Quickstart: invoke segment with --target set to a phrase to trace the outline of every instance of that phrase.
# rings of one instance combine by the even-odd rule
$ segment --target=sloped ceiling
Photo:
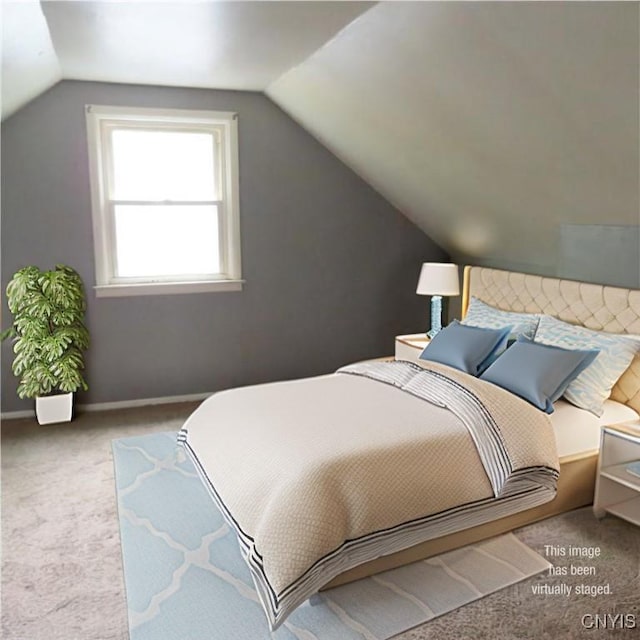
[[[2,119],[11,114],[62,79],[62,71],[52,43],[48,27],[41,10],[40,3],[34,0],[29,0],[24,2],[3,3],[0,7],[2,22]]]
[[[3,114],[10,114],[61,78],[263,91],[434,239],[455,255],[487,257],[518,264],[553,264],[557,260],[560,225],[639,225],[638,158],[639,8],[636,2],[65,2],[3,3]]]
[[[584,2],[499,2],[457,3],[379,3],[340,33],[336,39],[270,85],[266,93],[442,245],[465,256],[496,256],[513,263],[549,264],[556,260],[559,224],[638,224],[638,4],[632,3]]]

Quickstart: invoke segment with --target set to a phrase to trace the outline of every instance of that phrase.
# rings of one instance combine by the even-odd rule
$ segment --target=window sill
[[[138,296],[145,295],[165,295],[222,292],[236,292],[242,290],[244,280],[213,280],[211,281],[169,282],[104,285],[98,285],[94,287],[97,298]]]

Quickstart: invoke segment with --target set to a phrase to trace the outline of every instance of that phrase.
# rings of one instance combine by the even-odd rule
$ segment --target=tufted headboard
[[[502,310],[531,313],[544,313],[570,323],[601,331],[640,335],[640,290],[608,286],[473,266],[466,266],[464,272],[462,303],[462,314],[464,318],[471,295]],[[640,355],[638,355],[614,387],[611,395],[612,399],[630,406],[640,413]]]

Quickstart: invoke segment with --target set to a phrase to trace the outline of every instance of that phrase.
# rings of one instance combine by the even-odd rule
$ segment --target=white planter
[[[68,394],[55,395],[43,397],[36,397],[36,417],[40,425],[72,421],[73,393],[66,393]]]

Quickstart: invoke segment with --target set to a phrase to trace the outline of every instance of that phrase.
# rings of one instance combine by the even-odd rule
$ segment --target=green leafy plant
[[[19,398],[32,398],[58,392],[66,393],[88,388],[82,373],[84,366],[84,351],[89,347],[89,334],[84,322],[86,304],[83,283],[77,272],[70,267],[58,264],[54,270],[42,271],[36,266],[27,266],[16,272],[6,289],[8,306],[13,316],[13,326],[0,335],[0,339],[13,338],[15,355],[12,367],[13,373],[21,380],[17,391]]]

